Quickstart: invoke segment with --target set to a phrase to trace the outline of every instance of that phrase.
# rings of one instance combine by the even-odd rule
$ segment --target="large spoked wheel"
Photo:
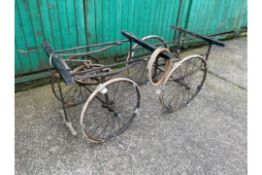
[[[63,96],[64,103],[69,106],[73,106],[79,104],[84,103],[90,94],[91,93],[85,89],[84,85],[90,85],[99,84],[98,80],[96,79],[84,80],[80,80],[76,79],[76,83],[72,85],[66,85],[62,80],[58,72],[54,70],[53,72],[52,70],[51,81],[51,88],[54,95],[59,101],[62,101],[60,92],[59,91],[59,83],[60,85]],[[81,58],[86,60],[82,62],[72,62],[71,68],[72,67],[74,67],[73,72],[74,73],[86,70],[88,69],[87,67],[91,64],[95,66],[93,67],[100,67],[102,66],[97,58],[87,55],[89,56],[84,56]],[[73,57],[68,59],[70,64],[70,60],[78,59],[76,58],[78,57]],[[49,62],[52,67],[52,62],[50,58]],[[91,63],[96,63],[94,64]]]
[[[129,61],[144,57],[145,58],[141,64],[139,64],[128,70],[128,77],[138,83],[138,85],[142,85],[146,83],[147,81],[147,72],[146,65],[147,67],[147,62],[151,53],[147,50],[136,44],[134,44],[132,48],[132,52],[129,52],[127,57],[127,61]],[[165,40],[158,36],[154,35],[150,35],[142,38],[142,40],[143,40],[156,45],[159,46],[163,47],[168,48],[167,44],[166,44]]]
[[[62,102],[61,93],[60,95],[59,86],[60,85],[61,90],[63,97],[63,102],[64,102],[66,106],[72,106],[84,103],[90,94],[90,93],[84,86],[84,85],[77,83],[70,85],[66,85],[62,80],[58,72],[57,71],[53,71],[51,77],[51,88],[54,95],[58,100]]]
[[[160,90],[159,99],[164,108],[164,112],[170,113],[178,110],[186,106],[194,99],[201,89],[203,85],[206,78],[207,70],[207,64],[205,60],[202,56],[198,55],[192,55],[185,58],[175,64],[173,68],[168,74],[163,82]]]
[[[120,134],[125,131],[132,122],[137,114],[138,110],[140,106],[140,101],[141,97],[139,88],[137,84],[133,81],[129,79],[125,78],[116,78],[108,81],[103,84],[98,85],[94,92],[90,95],[83,107],[80,118],[80,123],[83,133],[91,142],[102,143],[107,141]]]

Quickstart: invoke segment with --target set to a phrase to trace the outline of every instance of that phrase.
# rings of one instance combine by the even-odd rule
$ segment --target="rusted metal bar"
[[[108,42],[106,43],[94,44],[82,46],[80,46],[72,48],[65,49],[59,50],[58,50],[54,53],[62,53],[67,52],[74,51],[82,49],[86,49],[91,48],[102,46],[113,45],[119,45],[123,43],[129,42],[129,40],[120,40],[118,41]]]

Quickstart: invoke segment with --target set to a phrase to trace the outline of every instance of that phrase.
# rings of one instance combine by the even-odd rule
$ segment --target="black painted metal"
[[[220,41],[207,36],[195,33],[194,33],[183,28],[172,25],[171,28],[177,30],[181,31],[182,32],[190,35],[197,38],[207,41],[209,43],[219,46],[224,47],[225,45],[224,43]]]
[[[54,66],[58,71],[60,75],[61,75],[64,80],[66,84],[71,84],[75,83],[75,82],[72,76],[71,75],[71,70],[65,62],[56,55],[54,51],[46,41],[44,41],[42,45],[43,45],[44,48],[48,54],[48,55],[52,57],[52,62]]]
[[[152,44],[142,40],[138,38],[133,34],[129,32],[121,31],[122,35],[123,35],[131,41],[132,41],[136,43],[146,49],[152,52],[156,50],[157,48],[156,46]],[[159,55],[162,57],[166,59],[169,59],[176,58],[176,57],[168,52],[163,52]]]

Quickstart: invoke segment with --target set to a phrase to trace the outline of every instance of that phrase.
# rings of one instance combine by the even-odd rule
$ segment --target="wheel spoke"
[[[93,123],[88,125],[80,125],[82,126],[91,127],[83,131],[87,132],[86,136],[90,136],[90,139],[98,141],[101,140],[105,141],[114,137],[123,132],[131,123],[134,118],[135,110],[138,104],[140,99],[138,95],[139,91],[134,88],[133,83],[125,80],[119,80],[107,85],[106,84],[108,99],[107,104],[102,103],[95,97],[100,93],[95,90],[96,95],[90,100],[85,112],[82,112],[83,123]],[[105,94],[102,95],[105,96]]]
[[[169,78],[165,85],[166,87],[161,97],[162,99],[161,101],[165,108],[172,108],[172,111],[175,111],[187,105],[196,95],[200,90],[203,84],[207,70],[206,69],[205,64],[202,58],[196,57],[191,57],[181,61],[178,66],[173,72]]]

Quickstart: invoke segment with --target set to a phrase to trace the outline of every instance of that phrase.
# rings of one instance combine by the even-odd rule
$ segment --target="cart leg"
[[[77,135],[77,133],[73,126],[72,125],[71,121],[67,121],[68,118],[66,113],[64,109],[62,110],[60,110],[60,112],[63,118],[63,120],[66,125],[69,129],[72,135],[75,135],[73,136]]]
[[[60,110],[60,111],[62,115],[63,119],[64,122],[69,129],[72,135],[77,135],[77,133],[73,126],[72,125],[71,121],[70,120],[70,119],[67,114],[65,105],[64,100],[63,94],[61,88],[60,82],[58,82],[59,94],[60,92],[62,107],[64,109]]]

